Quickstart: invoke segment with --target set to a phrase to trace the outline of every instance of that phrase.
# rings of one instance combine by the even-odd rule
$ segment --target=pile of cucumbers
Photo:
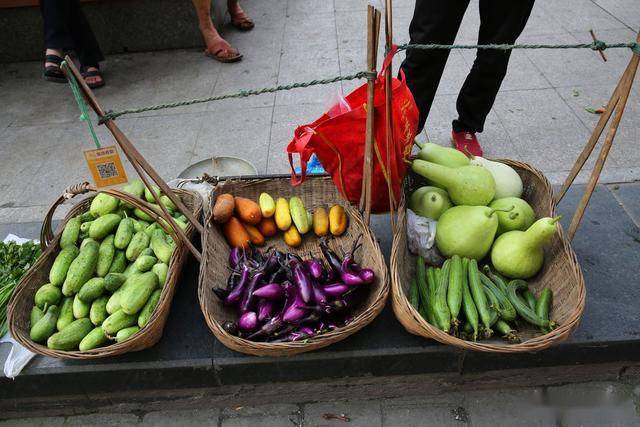
[[[51,349],[67,351],[77,350],[86,351],[128,339],[148,323],[159,301],[167,276],[169,263],[176,245],[159,224],[144,212],[107,194],[100,193],[92,200],[89,211],[72,218],[67,222],[59,241],[61,249],[49,271],[49,281],[38,289],[30,316],[30,337],[35,342],[45,344]],[[139,179],[124,186],[121,190],[155,203],[153,195]],[[163,204],[183,229],[187,228],[187,221],[167,196],[161,194],[159,188],[153,187]]]
[[[557,323],[548,319],[553,297],[552,289],[544,288],[537,299],[524,280],[517,279],[508,282],[505,278],[496,273],[486,264],[480,272],[476,259],[463,258],[455,255],[438,268],[427,266],[423,257],[418,257],[416,264],[416,275],[411,282],[409,292],[409,300],[412,305],[429,323],[445,332],[463,339],[475,341],[481,338],[490,338],[495,332],[508,341],[514,343],[520,342],[518,332],[513,326],[520,319],[539,328],[541,332],[546,333],[557,327]]]

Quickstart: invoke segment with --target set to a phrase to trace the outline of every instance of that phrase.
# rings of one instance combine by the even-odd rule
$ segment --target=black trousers
[[[506,74],[511,51],[478,50],[474,63],[459,93],[457,104],[458,117],[452,124],[454,131],[464,131],[481,132],[486,118],[493,104],[502,81]],[[411,43],[422,44],[453,44],[470,0],[416,0],[415,10],[409,29]],[[509,44],[514,43],[523,30],[533,7],[534,0],[479,0],[480,22],[478,44],[500,43]],[[406,76],[408,86],[413,94],[420,112],[419,131],[423,128],[443,72],[450,50],[425,50],[409,49],[402,67]]]
[[[94,34],[81,9],[79,0],[40,0],[40,7],[44,22],[44,34],[45,48],[62,49],[73,49],[77,54],[81,64],[87,66],[97,66],[104,58]]]

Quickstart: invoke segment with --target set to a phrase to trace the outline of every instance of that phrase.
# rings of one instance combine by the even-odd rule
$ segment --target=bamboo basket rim
[[[223,329],[220,323],[210,311],[205,300],[205,290],[207,278],[208,253],[210,249],[206,243],[208,234],[212,228],[218,226],[211,222],[212,210],[210,205],[209,214],[205,221],[205,232],[202,237],[203,243],[203,255],[200,271],[198,289],[198,297],[203,315],[208,326],[216,338],[229,348],[239,352],[256,356],[269,356],[274,357],[289,356],[322,348],[346,338],[372,322],[384,308],[390,289],[389,283],[390,277],[386,262],[378,243],[369,227],[364,225],[364,220],[360,212],[344,200],[335,200],[341,202],[350,219],[349,228],[356,224],[362,228],[363,235],[362,240],[366,239],[376,253],[375,257],[379,268],[383,271],[383,275],[377,279],[380,283],[376,290],[375,299],[347,325],[328,332],[323,333],[306,340],[278,343],[271,343],[252,341],[232,335]],[[241,177],[223,181],[237,183],[242,186],[250,186],[261,183],[279,181],[289,181],[291,177],[280,177],[270,178]],[[306,180],[322,180],[333,187],[330,176],[310,176]],[[215,186],[208,199],[211,206],[215,201],[215,196],[219,186]]]
[[[575,253],[563,230],[562,226],[558,226],[558,236],[564,251],[568,255],[571,269],[578,280],[576,284],[579,288],[578,300],[569,317],[557,328],[548,333],[532,338],[518,344],[502,343],[487,343],[468,341],[455,337],[444,332],[428,323],[409,302],[400,284],[402,280],[397,267],[401,249],[397,241],[400,233],[406,233],[405,227],[399,227],[394,235],[391,254],[391,296],[393,309],[397,318],[410,333],[433,339],[445,344],[468,350],[502,353],[520,353],[540,351],[567,339],[578,325],[584,311],[586,300],[586,287],[581,269]],[[551,214],[555,215],[555,201],[552,188],[549,182],[542,172],[527,163],[508,159],[497,159],[495,160],[531,173],[542,182],[544,189],[549,201],[548,209]],[[401,207],[398,211],[398,223],[402,223],[406,214],[406,199],[404,191],[401,202]]]
[[[31,284],[37,271],[45,266],[49,258],[60,251],[58,244],[64,226],[72,217],[88,210],[91,201],[98,193],[106,193],[125,201],[142,210],[156,219],[162,216],[150,210],[147,203],[129,194],[116,190],[97,190],[86,183],[68,187],[48,211],[42,226],[41,243],[44,247],[42,254],[16,286],[7,308],[7,318],[11,335],[16,341],[29,350],[39,355],[65,359],[86,360],[114,356],[151,347],[160,339],[167,319],[181,270],[188,255],[188,249],[180,239],[174,239],[178,245],[170,260],[167,278],[162,290],[159,302],[147,324],[129,339],[119,343],[115,341],[108,345],[87,351],[66,351],[49,349],[46,345],[36,343],[31,340],[27,330],[23,330],[17,324],[19,315],[17,311],[20,301],[32,288]],[[55,235],[51,231],[53,214],[57,207],[65,201],[86,193],[92,193],[75,204],[58,226]],[[171,190],[179,196],[189,198],[192,212],[197,218],[202,214],[202,203],[200,197],[193,191],[177,188]],[[185,232],[188,236],[192,236],[195,229],[193,224],[189,223]]]

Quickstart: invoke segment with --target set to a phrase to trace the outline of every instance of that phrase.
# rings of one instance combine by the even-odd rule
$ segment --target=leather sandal
[[[238,52],[235,48],[231,47],[224,47],[217,50],[212,54],[208,49],[204,52],[206,56],[210,58],[218,61],[222,63],[232,63],[240,61],[242,59],[243,55]]]
[[[60,66],[63,60],[63,58],[57,55],[49,54],[45,56],[45,63],[49,62],[57,65],[53,65],[45,66],[43,72],[43,76],[45,80],[58,83],[66,83],[67,79],[63,72],[61,71]]]
[[[89,66],[82,65],[80,69],[81,74],[87,84],[89,88],[93,89],[98,88],[105,86],[105,81],[103,76],[99,69],[97,70],[88,71]],[[85,80],[89,77],[100,77],[99,82],[89,83]]]
[[[239,14],[231,17],[231,22],[234,27],[239,30],[244,32],[252,30],[255,26],[255,24],[251,18],[243,12]]]

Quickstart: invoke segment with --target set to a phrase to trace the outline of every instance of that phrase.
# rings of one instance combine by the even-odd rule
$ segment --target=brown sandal
[[[239,30],[244,32],[252,30],[255,26],[255,24],[251,18],[243,12],[239,14],[231,17],[231,22],[234,27]]]
[[[239,53],[240,52],[231,47],[226,48],[221,48],[212,53],[207,49],[204,52],[206,56],[210,58],[218,61],[222,63],[232,63],[240,61],[242,59],[243,55]]]

